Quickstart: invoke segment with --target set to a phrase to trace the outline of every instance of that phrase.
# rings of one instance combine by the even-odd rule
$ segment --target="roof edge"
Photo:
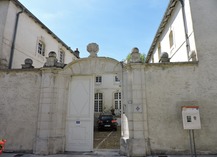
[[[12,1],[15,5],[19,7],[31,18],[41,25],[42,29],[45,29],[47,32],[49,34],[55,39],[59,42],[65,47],[66,47],[66,49],[70,51],[72,54],[78,58],[80,57],[76,55],[78,54],[74,53],[74,51],[66,44],[64,43],[66,42],[64,42],[55,34],[44,24],[32,13],[20,2],[18,1],[20,0],[10,0],[8,1]]]
[[[145,63],[148,63],[155,47],[160,36],[164,29],[166,24],[170,17],[173,11],[174,7],[175,7],[178,0],[170,0],[170,1],[166,10],[160,24],[153,40],[150,48],[146,57]]]

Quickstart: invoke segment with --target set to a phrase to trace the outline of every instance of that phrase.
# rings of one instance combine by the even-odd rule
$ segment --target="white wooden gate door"
[[[92,76],[73,76],[70,84],[69,87],[68,106],[66,120],[66,151],[93,151],[93,119],[94,115],[93,110],[94,99],[93,78]]]

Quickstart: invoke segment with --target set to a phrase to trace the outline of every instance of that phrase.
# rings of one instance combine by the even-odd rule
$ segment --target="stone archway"
[[[116,91],[115,86],[116,86],[120,89],[121,87],[113,84],[113,77],[118,75],[121,81],[122,66],[121,63],[113,59],[104,57],[98,57],[94,56],[94,57],[85,58],[77,60],[66,66],[63,73],[71,76],[71,81],[69,81],[69,86],[67,107],[66,120],[66,144],[65,151],[93,151],[93,132],[94,110],[94,94],[96,91],[96,85],[98,91],[103,90],[106,94],[105,89],[109,90],[108,94],[111,90]],[[97,85],[95,83],[95,76],[99,76],[97,75],[102,75],[105,82],[101,85],[102,89]],[[108,104],[112,107],[113,103],[112,97]],[[112,89],[105,88],[107,86],[112,86]],[[107,97],[111,97],[113,92],[112,93]],[[107,109],[110,110],[107,104]]]
[[[93,133],[91,133],[93,130],[93,105],[94,101],[93,98],[96,85],[94,81],[96,75],[103,75],[105,78],[105,85],[112,84],[114,83],[112,81],[108,82],[106,80],[113,80],[112,77],[116,76],[120,76],[119,80],[122,80],[122,64],[114,59],[103,57],[99,57],[95,54],[87,58],[79,59],[72,62],[63,68],[63,66],[57,63],[57,60],[55,56],[49,56],[44,68],[41,69],[42,72],[40,90],[40,99],[38,113],[36,140],[34,148],[34,153],[39,154],[54,154],[66,151],[89,151],[93,150]],[[79,148],[81,144],[84,148]],[[84,143],[89,143],[85,145],[83,145]],[[90,48],[90,50],[94,47]],[[76,143],[72,142],[76,141]]]

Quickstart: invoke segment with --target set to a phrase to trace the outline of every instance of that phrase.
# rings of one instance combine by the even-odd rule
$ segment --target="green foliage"
[[[129,62],[131,58],[131,54],[130,52],[127,56],[126,61]]]
[[[140,54],[141,62],[144,63],[145,63],[146,55],[147,54]],[[129,53],[126,58],[126,60],[129,64],[131,57],[131,53]]]
[[[147,54],[141,54],[140,56],[142,63],[145,63],[146,55]]]

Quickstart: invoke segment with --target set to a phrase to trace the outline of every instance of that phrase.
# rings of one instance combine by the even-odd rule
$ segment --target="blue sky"
[[[130,53],[133,47],[138,47],[141,53],[147,54],[148,51],[167,7],[169,0],[30,0],[19,0],[22,4],[40,20],[73,50],[78,48],[80,52],[80,57],[88,57],[89,53],[87,52],[86,47],[89,43],[94,42],[99,45],[99,51],[98,56],[110,57],[122,61]]]

